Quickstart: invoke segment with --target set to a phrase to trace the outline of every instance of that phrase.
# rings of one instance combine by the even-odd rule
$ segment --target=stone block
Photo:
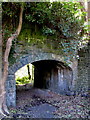
[[[12,81],[6,81],[6,86],[7,92],[14,91],[16,90],[16,84],[15,80],[10,80]]]
[[[9,67],[8,70],[8,76],[9,74],[12,75],[14,74],[13,67]]]
[[[15,107],[16,105],[16,96],[15,92],[11,92],[13,93],[8,93],[6,96],[6,103],[8,107],[12,106]]]
[[[27,62],[28,63],[32,63],[33,62],[32,57],[32,55],[30,55],[29,57],[28,55]]]
[[[9,74],[7,78],[7,81],[13,81],[15,77],[15,75],[10,74],[12,75]]]
[[[17,66],[17,70],[15,72],[24,66],[23,65],[20,61],[15,65]],[[13,69],[14,69],[14,68],[13,67]]]
[[[28,64],[28,62],[27,58],[23,58],[25,59],[21,59],[20,62],[22,65],[23,66],[27,64]]]

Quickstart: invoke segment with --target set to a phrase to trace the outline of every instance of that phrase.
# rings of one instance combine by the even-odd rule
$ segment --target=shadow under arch
[[[41,60],[39,61],[31,63],[34,65],[34,87],[40,88],[49,89],[55,92],[63,94],[61,93],[65,94],[68,90],[69,92],[72,84],[73,74],[72,69],[68,66],[67,66],[62,62],[55,60]]]
[[[57,62],[58,60],[58,64],[61,64],[62,62],[62,66],[66,66],[64,64],[64,58],[62,56],[53,54],[51,53],[47,53],[39,52],[41,53],[36,54],[38,53],[31,53],[27,55],[22,56],[21,58],[17,60],[17,62],[13,64],[13,65],[9,67],[9,72],[8,77],[6,83],[6,89],[7,97],[6,95],[7,106],[16,106],[16,89],[15,76],[15,72],[19,69],[26,65],[27,64],[31,63],[35,65],[35,63],[37,63],[39,61],[48,61],[48,60],[53,62]],[[72,71],[73,74],[72,68],[72,64],[70,67],[69,64],[67,68],[71,71]]]

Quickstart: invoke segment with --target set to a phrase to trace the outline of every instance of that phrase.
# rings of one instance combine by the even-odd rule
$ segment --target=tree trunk
[[[30,71],[30,67],[28,63],[27,67],[28,71],[29,81],[31,78]]]
[[[4,55],[3,65],[4,65],[3,69],[2,80],[0,82],[0,113],[4,115],[8,115],[9,113],[6,103],[6,95],[5,84],[7,79],[8,73],[8,66],[9,64],[8,59],[10,51],[12,45],[12,41],[17,37],[18,37],[19,34],[21,30],[22,26],[22,20],[23,12],[23,8],[21,5],[21,9],[19,19],[19,24],[17,29],[15,33],[13,34],[12,35],[10,38],[8,38],[6,45],[6,49]]]

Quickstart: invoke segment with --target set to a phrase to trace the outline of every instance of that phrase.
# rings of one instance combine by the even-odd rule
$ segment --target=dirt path
[[[17,92],[17,106],[15,110],[13,109],[9,110],[11,111],[11,116],[8,117],[11,118],[9,117],[17,118],[82,118],[89,119],[90,117],[90,98],[88,98],[77,96],[76,97],[72,96],[65,96],[58,94],[55,93],[48,90],[32,89],[31,90],[25,91],[23,91]]]

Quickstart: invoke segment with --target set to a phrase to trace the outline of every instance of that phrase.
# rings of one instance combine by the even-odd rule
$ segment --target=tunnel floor
[[[18,91],[17,94],[17,104],[16,109],[12,108],[10,109],[11,113],[11,116],[14,118],[90,118],[90,109],[89,111],[90,103],[89,105],[90,98],[87,98],[79,96],[67,96],[61,95],[46,89],[37,89],[33,88],[33,89],[25,91]]]

